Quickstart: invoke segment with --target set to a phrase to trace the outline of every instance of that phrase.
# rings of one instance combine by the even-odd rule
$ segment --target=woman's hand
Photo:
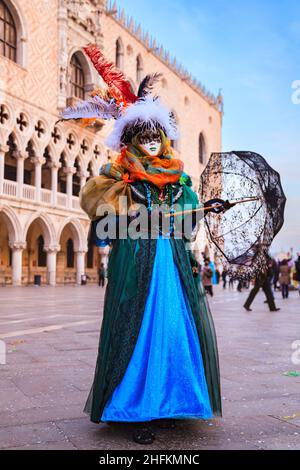
[[[228,200],[218,199],[220,198],[216,198],[208,201],[204,203],[204,208],[208,207],[205,209],[205,213],[212,212],[218,214],[224,212],[234,206],[235,204],[230,203]]]

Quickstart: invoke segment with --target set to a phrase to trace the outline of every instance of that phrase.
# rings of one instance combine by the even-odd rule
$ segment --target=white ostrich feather
[[[155,130],[155,123],[159,122],[166,131],[167,137],[171,140],[176,140],[178,137],[178,129],[175,120],[172,116],[167,108],[151,95],[149,95],[144,98],[139,100],[134,104],[125,109],[122,115],[116,119],[112,132],[108,136],[105,142],[107,146],[116,151],[120,150],[121,137],[126,126],[135,124],[136,123],[145,122],[151,129],[151,125]]]

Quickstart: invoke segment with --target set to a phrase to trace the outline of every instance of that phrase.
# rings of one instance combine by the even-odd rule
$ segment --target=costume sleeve
[[[130,186],[126,181],[112,178],[105,175],[100,175],[90,179],[81,190],[79,195],[81,208],[85,211],[91,220],[95,220],[103,214],[100,212],[101,206],[105,205],[111,208],[111,212],[118,215],[122,209],[120,209],[119,198],[124,195],[127,199],[127,207],[130,207],[132,203],[132,198]]]
[[[178,205],[177,210],[186,211],[187,213],[182,215],[176,216],[174,219],[177,229],[181,228],[181,232],[185,241],[187,242],[191,242],[195,240],[199,229],[199,224],[204,215],[204,211],[200,211],[189,213],[188,212],[193,209],[201,207],[198,197],[197,193],[193,191],[190,185],[184,184],[182,187],[182,195],[178,201]]]

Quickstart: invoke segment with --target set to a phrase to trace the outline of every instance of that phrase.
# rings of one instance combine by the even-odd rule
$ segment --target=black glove
[[[228,200],[224,201],[223,199],[215,198],[216,199],[212,199],[204,203],[204,208],[209,207],[209,209],[205,209],[205,213],[212,212],[218,214],[223,212],[229,209],[235,205],[236,204],[231,204]],[[212,207],[215,205],[216,205],[216,207]]]

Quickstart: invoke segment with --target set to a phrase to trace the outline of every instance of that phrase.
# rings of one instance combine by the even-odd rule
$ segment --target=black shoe
[[[152,444],[155,439],[155,435],[151,430],[150,428],[146,427],[141,427],[136,429],[135,429],[133,433],[133,438],[134,442],[144,445],[147,445]]]
[[[248,311],[252,311],[252,309],[249,309],[251,308],[244,305],[244,308]]]
[[[280,309],[281,308],[277,308],[273,309],[270,309],[270,311],[279,311]]]

